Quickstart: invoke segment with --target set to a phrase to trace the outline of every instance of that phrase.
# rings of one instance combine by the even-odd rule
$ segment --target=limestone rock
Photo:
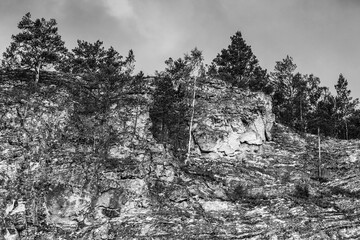
[[[26,102],[9,100],[5,108],[0,107],[4,112],[3,118],[6,122],[0,130],[0,219],[2,225],[0,239],[108,239],[359,239],[360,191],[359,140],[345,141],[333,139],[322,139],[323,163],[323,183],[317,179],[317,137],[307,134],[301,135],[282,125],[274,123],[270,98],[261,93],[252,93],[230,88],[222,80],[215,79],[206,83],[199,91],[193,133],[192,153],[186,164],[172,152],[172,148],[155,141],[150,131],[151,123],[149,116],[150,97],[143,93],[126,95],[136,104],[129,105],[113,104],[107,120],[116,139],[100,151],[94,150],[104,137],[104,129],[94,126],[94,116],[82,116],[81,120],[93,127],[96,141],[86,142],[73,141],[70,128],[74,107],[65,88],[54,92],[47,86],[39,85],[43,95],[51,96],[44,99],[37,93],[30,94]],[[21,115],[27,109],[26,125],[28,132],[23,131],[17,108]],[[1,96],[8,96],[7,88],[0,88]]]
[[[246,143],[252,145],[262,145],[263,141],[257,132],[253,131],[247,131],[241,135],[240,140],[239,138],[240,143]]]
[[[233,157],[237,154],[242,154],[248,151],[249,148],[244,145],[255,145],[259,151],[261,145],[266,141],[271,139],[271,129],[274,122],[274,116],[272,112],[272,106],[271,99],[262,93],[252,93],[241,91],[237,89],[231,89],[224,87],[214,80],[196,94],[200,96],[197,102],[199,108],[195,113],[193,132],[194,142],[194,146],[198,147],[201,153],[208,156],[214,153],[221,156]]]

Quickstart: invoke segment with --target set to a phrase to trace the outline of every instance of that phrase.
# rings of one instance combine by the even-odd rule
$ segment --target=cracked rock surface
[[[34,94],[28,97],[28,101],[13,101],[9,94],[12,89],[2,88],[0,143],[0,204],[1,230],[0,239],[216,239],[360,239],[360,151],[360,141],[350,140],[322,139],[322,178],[318,180],[318,152],[317,137],[309,134],[299,134],[280,124],[274,124],[270,99],[263,94],[249,93],[229,89],[217,82],[209,82],[199,94],[199,102],[205,107],[196,115],[193,133],[192,154],[186,164],[176,159],[168,147],[155,141],[150,131],[149,106],[152,98],[145,94],[130,95],[138,103],[129,107],[113,106],[107,120],[118,139],[107,149],[107,158],[93,151],[93,146],[62,140],[70,122],[73,105],[64,89],[40,88],[41,94]],[[95,134],[101,134],[101,129],[96,129]],[[129,118],[122,118],[126,114]]]

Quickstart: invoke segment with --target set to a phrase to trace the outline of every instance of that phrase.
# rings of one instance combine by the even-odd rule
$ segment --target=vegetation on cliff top
[[[215,57],[210,66],[203,64],[201,51],[194,49],[191,53],[175,60],[170,58],[166,61],[167,67],[164,71],[157,72],[155,78],[155,104],[151,115],[157,119],[162,118],[162,130],[166,118],[171,118],[168,122],[177,121],[176,130],[168,129],[169,134],[174,131],[180,133],[179,121],[186,125],[190,120],[189,113],[195,89],[203,84],[200,78],[216,78],[221,79],[234,87],[252,91],[262,91],[271,96],[273,101],[273,108],[277,121],[303,132],[310,133],[317,133],[318,127],[324,135],[347,139],[360,137],[358,127],[360,120],[360,112],[357,108],[358,100],[351,99],[347,81],[341,73],[335,86],[336,96],[332,95],[328,88],[320,86],[320,79],[312,74],[302,74],[296,71],[296,65],[290,56],[276,63],[273,71],[269,73],[261,67],[251,48],[244,39],[239,30],[231,38],[230,45],[224,49]],[[14,72],[24,69],[31,69],[34,73],[34,83],[37,84],[40,78],[40,71],[56,69],[59,75],[66,73],[68,79],[57,78],[65,84],[72,82],[69,87],[76,97],[78,102],[84,104],[83,111],[104,112],[120,97],[119,92],[125,89],[134,88],[140,90],[145,87],[141,80],[145,76],[140,72],[136,77],[133,73],[135,58],[131,49],[126,57],[121,56],[113,47],[104,50],[103,42],[99,40],[93,43],[78,39],[78,46],[68,52],[58,32],[57,24],[55,19],[45,20],[44,18],[33,20],[28,12],[17,25],[21,32],[11,37],[13,41],[3,54],[1,71],[3,78],[14,76]],[[195,52],[200,60],[201,70],[201,75],[195,77],[190,74],[196,69],[193,61]],[[194,78],[200,79],[196,86]],[[172,99],[166,104],[163,99]],[[179,120],[178,114],[182,116],[183,120]],[[160,116],[163,112],[167,116]],[[182,131],[186,128],[181,127]]]

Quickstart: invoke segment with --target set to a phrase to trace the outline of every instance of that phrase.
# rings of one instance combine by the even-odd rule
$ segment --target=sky
[[[31,12],[32,18],[56,19],[60,34],[68,49],[73,49],[77,44],[78,39],[93,42],[100,40],[104,42],[105,47],[113,46],[121,55],[126,56],[131,48],[134,52],[136,61],[135,73],[141,70],[147,75],[153,75],[155,70],[162,71],[165,67],[164,61],[170,57],[175,59],[182,57],[196,47],[203,52],[205,63],[210,63],[221,50],[230,44],[230,37],[240,30],[246,43],[250,45],[261,66],[272,72],[277,61],[281,61],[288,55],[292,57],[297,67],[296,71],[305,74],[313,74],[320,78],[322,84],[334,92],[334,87],[341,72],[348,81],[352,96],[360,99],[360,0],[193,0],[0,0],[0,53],[4,52],[11,42],[11,34],[18,34],[17,24],[27,12]]]

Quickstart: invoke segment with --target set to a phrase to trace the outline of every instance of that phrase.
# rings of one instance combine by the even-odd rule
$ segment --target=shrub
[[[353,198],[360,198],[360,191],[351,191],[347,189],[342,188],[339,186],[335,186],[331,188],[331,193],[335,195],[341,195]]]
[[[248,194],[247,190],[243,185],[239,183],[240,184],[237,184],[233,190],[229,193],[229,196],[230,200],[235,202],[236,201],[241,200],[239,199],[244,199]]]
[[[300,198],[308,198],[310,195],[308,185],[302,184],[297,184],[295,187],[295,189],[294,196]]]

